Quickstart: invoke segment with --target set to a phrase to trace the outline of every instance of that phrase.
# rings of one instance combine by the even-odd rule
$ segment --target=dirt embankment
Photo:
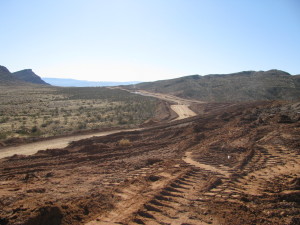
[[[299,195],[300,147],[300,103],[278,103],[262,102],[231,105],[226,108],[221,107],[217,110],[202,109],[207,113],[202,116],[164,124],[145,130],[118,133],[112,135],[87,139],[75,142],[63,149],[51,149],[28,156],[14,156],[0,160],[0,224],[121,224],[268,224],[299,224],[300,202]]]
[[[15,155],[15,154],[20,155],[31,155],[36,153],[37,151],[42,150],[58,148],[64,148],[68,146],[71,142],[93,137],[104,136],[117,133],[123,131],[131,131],[136,129],[129,129],[127,130],[120,130],[106,131],[88,134],[77,135],[55,138],[48,140],[37,141],[32,143],[24,144],[17,146],[12,147],[8,147],[0,149],[0,159],[3,158]]]

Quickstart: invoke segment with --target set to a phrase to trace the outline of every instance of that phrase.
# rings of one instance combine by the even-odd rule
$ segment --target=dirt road
[[[189,105],[171,105],[171,109],[179,116],[174,120],[179,120],[191,117],[198,115],[187,106]]]
[[[3,158],[15,155],[16,154],[28,155],[35,154],[37,151],[42,150],[58,148],[63,148],[67,147],[70,142],[84,139],[92,137],[95,137],[104,136],[121,132],[121,130],[114,130],[114,131],[99,132],[97,133],[81,135],[70,136],[68,137],[57,138],[50,140],[41,141],[33,143],[21,145],[20,146],[10,147],[0,149],[0,159]],[[123,131],[132,131],[135,129],[129,129],[127,130],[122,130]]]
[[[173,104],[189,105],[193,103],[204,103],[203,101],[193,100],[185,99],[172,95],[165,94],[159,93],[155,93],[142,90],[140,90],[133,93],[138,94],[140,94],[145,96],[149,96],[161,99],[167,101],[175,103]]]
[[[152,93],[147,91],[141,90],[137,91],[139,92],[133,92],[136,94],[140,94],[145,96],[149,96],[164,100],[165,101],[171,102],[171,109],[179,116],[174,120],[179,120],[191,117],[198,115],[188,107],[192,104],[198,103],[197,104],[205,103],[200,101],[194,100],[190,100],[181,98],[176,96],[158,93]]]

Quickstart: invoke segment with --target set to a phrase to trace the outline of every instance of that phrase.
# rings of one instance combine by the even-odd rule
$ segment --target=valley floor
[[[104,136],[111,134],[128,131],[140,130],[143,128],[137,128],[135,129],[122,129],[124,130],[116,129],[112,129],[109,131],[95,132],[91,132],[88,134],[71,135],[64,137],[54,137],[49,140],[44,140],[33,142],[35,143],[23,144],[18,146],[6,147],[2,147],[0,150],[0,159],[3,158],[15,155],[15,154],[24,155],[29,155],[34,154],[40,150],[43,150],[57,148],[64,148],[68,146],[68,144],[74,141],[78,141],[84,139],[93,137]],[[170,121],[175,120],[179,120],[191,117],[198,115],[189,108],[190,104],[191,104],[189,100],[180,99],[180,98],[169,95],[165,95],[161,94],[158,95],[154,93],[147,92],[147,96],[152,96],[159,99],[166,100],[166,99],[171,103],[170,107],[167,111],[173,111],[176,116],[168,118]]]

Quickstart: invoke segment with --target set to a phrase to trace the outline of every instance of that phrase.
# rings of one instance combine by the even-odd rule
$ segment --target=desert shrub
[[[6,139],[7,135],[6,133],[0,133],[0,139]]]
[[[6,123],[9,119],[9,117],[4,117],[0,119],[0,123]]]
[[[122,146],[127,146],[131,145],[131,141],[128,139],[122,139],[119,141],[119,145]]]
[[[38,130],[37,126],[33,126],[31,129],[31,133],[36,133]]]
[[[76,130],[115,126],[127,127],[140,124],[154,115],[156,106],[156,100],[148,97],[132,94],[126,91],[103,88],[51,88],[34,91],[26,87],[23,91],[17,90],[7,98],[0,95],[0,132],[7,132],[6,139],[17,133],[28,137],[46,134],[50,136]],[[35,125],[39,130],[32,129]]]
[[[24,135],[29,134],[28,130],[25,126],[21,126],[23,127],[19,127],[21,128],[15,132],[22,135]]]
[[[42,125],[41,123],[41,127],[45,128],[46,127],[49,125],[47,123],[43,123]]]
[[[119,117],[118,120],[118,124],[122,125],[127,123],[128,122],[121,117]]]
[[[87,127],[87,126],[86,122],[82,122],[78,125],[78,129],[86,129]]]
[[[60,124],[60,122],[61,121],[57,120],[52,121],[56,124]]]

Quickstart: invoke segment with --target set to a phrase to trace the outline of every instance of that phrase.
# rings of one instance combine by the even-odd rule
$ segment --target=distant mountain
[[[4,66],[0,66],[0,79],[1,81],[4,80],[2,81],[7,80],[12,80],[14,79],[11,74],[9,70],[5,67]]]
[[[49,85],[49,84],[42,80],[41,77],[40,77],[33,72],[32,69],[27,69],[12,73],[13,76],[17,78],[26,82],[32,83],[36,84]]]
[[[23,82],[17,78],[13,76],[9,70],[5,67],[4,66],[0,66],[0,85],[10,85],[17,84],[21,85],[19,84],[24,84],[24,82]]]
[[[43,78],[43,80],[50,84],[55,86],[70,87],[86,87],[105,86],[111,86],[128,85],[140,83],[136,81],[128,82],[97,82],[81,80],[72,79],[54,78]]]
[[[300,99],[300,77],[291,75],[286,72],[278,70],[270,70],[268,71],[246,71],[230,74],[216,74],[203,76],[195,75],[187,76],[175,79],[152,82],[142,83],[129,87],[132,89],[136,88],[156,92],[170,94],[180,97],[206,101],[221,102],[243,101],[266,100],[273,100],[277,99],[288,100]]]

